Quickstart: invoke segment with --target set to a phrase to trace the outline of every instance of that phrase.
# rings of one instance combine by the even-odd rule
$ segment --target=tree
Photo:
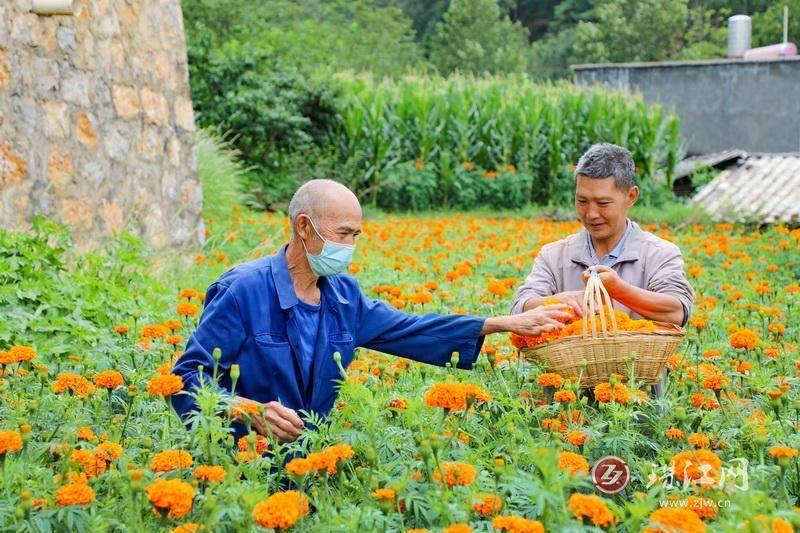
[[[753,46],[763,46],[782,42],[783,30],[783,7],[788,5],[789,11],[788,41],[800,45],[800,0],[785,0],[773,4],[763,12],[753,15],[752,23],[753,33]]]
[[[453,0],[442,21],[438,23],[430,44],[430,58],[441,74],[446,75],[454,71],[470,72],[476,74],[522,72],[526,71],[530,55],[526,29],[518,22],[512,22],[507,15],[502,12],[497,0]]]
[[[392,6],[380,7],[370,0],[260,0],[256,2],[243,2],[239,0],[182,0],[188,46],[192,47],[200,33],[210,33],[219,45],[235,40],[266,52],[285,65],[296,67],[305,74],[327,73],[338,70],[369,70],[381,76],[403,74],[409,69],[424,67],[421,47],[414,40],[415,34],[410,21],[399,8]]]
[[[575,59],[579,62],[593,63],[602,62],[650,61],[663,60],[675,54],[683,44],[683,35],[687,25],[688,9],[687,0],[606,0],[597,7],[597,22],[581,23],[577,26],[575,45]]]

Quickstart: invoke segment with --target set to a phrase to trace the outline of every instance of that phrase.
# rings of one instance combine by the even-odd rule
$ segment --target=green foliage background
[[[401,206],[419,209],[442,204],[464,207],[495,200],[494,196],[474,189],[468,176],[458,183],[460,190],[440,184],[453,181],[458,164],[474,156],[453,152],[446,137],[465,135],[443,130],[429,137],[445,144],[450,160],[445,162],[436,154],[436,167],[426,166],[425,172],[396,172],[401,165],[429,156],[418,134],[438,118],[443,108],[460,108],[470,118],[480,113],[470,109],[482,103],[481,77],[507,78],[506,106],[527,96],[513,92],[521,78],[545,83],[570,77],[569,65],[578,63],[644,61],[725,57],[727,16],[742,12],[753,15],[753,44],[761,45],[780,40],[783,1],[682,0],[266,0],[252,3],[229,0],[184,0],[183,7],[188,45],[191,91],[199,124],[227,137],[248,167],[240,181],[251,207],[279,208],[302,181],[314,177],[331,177],[363,187],[356,192],[387,208]],[[561,165],[570,165],[592,141],[628,142],[649,179],[657,166],[668,179],[681,151],[675,146],[646,151],[658,142],[619,135],[590,135],[573,121],[554,128],[552,120],[574,115],[567,98],[547,99],[548,105],[565,107],[546,111],[541,129],[553,135],[525,141],[540,145],[542,152],[531,158],[508,133],[525,131],[524,125],[503,123],[508,117],[484,120],[471,135],[479,142],[465,151],[482,153],[501,138],[503,155],[477,160],[480,169],[495,171],[495,166],[549,158],[549,164],[532,164],[528,181],[514,186],[514,195],[504,190],[500,197],[540,202],[559,202],[563,199],[544,193],[563,178]],[[408,88],[406,77],[431,78],[430,88],[445,83],[440,79],[474,79],[476,90],[457,106],[443,95],[429,116],[392,116],[396,88]],[[632,99],[620,107],[638,109],[639,116],[631,119],[616,106],[593,118],[612,129],[620,122],[648,122],[651,112]],[[342,73],[375,81],[375,86],[390,92],[383,98],[368,94],[366,102],[353,97],[352,84],[341,84]],[[370,123],[385,122],[385,127],[361,133],[362,143],[355,143],[350,121],[366,106]],[[800,0],[790,0],[790,40],[800,38]],[[654,138],[679,136],[678,123],[665,122],[646,134]],[[353,160],[372,148],[378,150],[391,132],[395,146],[369,155],[373,163],[366,166]],[[417,112],[431,103],[417,94],[416,99]]]

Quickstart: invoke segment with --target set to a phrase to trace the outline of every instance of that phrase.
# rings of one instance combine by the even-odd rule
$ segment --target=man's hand
[[[565,311],[570,307],[564,304],[551,304],[537,307],[517,315],[496,317],[491,317],[486,319],[481,335],[499,332],[511,332],[526,336],[535,336],[545,332],[563,328],[564,324],[557,319],[569,319],[570,315]]]
[[[584,284],[586,284],[593,270],[598,272],[600,278],[604,286],[611,296],[622,287],[625,283],[619,276],[617,272],[608,266],[602,265],[595,265],[583,271],[582,276]]]
[[[257,433],[265,436],[272,435],[281,442],[292,442],[298,438],[304,424],[295,411],[274,401],[263,404],[237,395],[235,402],[235,406],[233,410],[233,421],[246,424],[248,420]]]
[[[582,312],[584,291],[566,291],[553,296],[553,297],[558,299],[561,303],[568,305],[579,318],[583,316],[583,310]]]

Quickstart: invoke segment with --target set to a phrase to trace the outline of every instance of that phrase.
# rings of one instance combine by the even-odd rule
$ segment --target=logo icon
[[[605,456],[598,460],[591,469],[591,478],[593,483],[597,489],[605,494],[615,494],[621,492],[628,485],[630,477],[629,469],[627,463],[621,458],[614,456]]]

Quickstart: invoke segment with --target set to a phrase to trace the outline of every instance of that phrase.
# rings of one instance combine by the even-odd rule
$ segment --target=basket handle
[[[594,339],[598,337],[597,322],[592,318],[599,309],[599,312],[601,329],[600,333],[603,337],[607,337],[609,333],[608,326],[605,315],[602,311],[604,302],[610,311],[610,317],[613,335],[617,333],[617,326],[616,319],[613,309],[613,303],[611,298],[604,286],[597,270],[592,270],[589,277],[583,297],[583,336],[587,337],[589,333],[589,323],[591,326],[591,335]]]

